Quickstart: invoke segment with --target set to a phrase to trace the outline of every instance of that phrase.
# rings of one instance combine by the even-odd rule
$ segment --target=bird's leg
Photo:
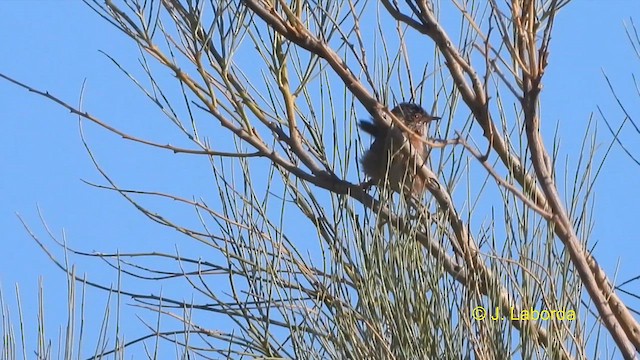
[[[376,183],[373,179],[369,179],[369,180],[363,182],[358,185],[364,190],[367,191]]]

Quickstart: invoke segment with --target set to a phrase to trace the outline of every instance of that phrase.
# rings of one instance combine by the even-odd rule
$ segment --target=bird
[[[364,188],[375,184],[379,187],[387,185],[392,191],[407,195],[421,196],[425,190],[425,180],[417,172],[419,166],[427,160],[428,152],[425,142],[427,125],[432,121],[440,119],[440,117],[430,115],[421,106],[414,103],[404,102],[394,107],[391,112],[406,125],[411,132],[404,131],[393,123],[387,130],[370,120],[360,120],[358,125],[360,129],[373,137],[373,142],[361,159],[361,163],[364,174],[369,177],[369,181],[363,183]],[[409,156],[400,151],[403,143],[403,137],[398,135],[403,135],[417,152],[418,158],[413,164],[409,161]]]

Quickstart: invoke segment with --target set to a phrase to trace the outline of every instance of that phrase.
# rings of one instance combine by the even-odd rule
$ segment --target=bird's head
[[[414,131],[422,132],[418,130],[424,129],[424,125],[428,124],[431,121],[440,119],[440,117],[433,116],[427,113],[422,107],[418,105],[413,103],[401,103],[392,109],[392,112],[395,116],[404,121],[405,125]]]

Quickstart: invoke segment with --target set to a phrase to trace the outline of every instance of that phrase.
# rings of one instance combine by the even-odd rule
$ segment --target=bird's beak
[[[442,117],[436,116],[431,116],[431,120],[440,120],[441,118]]]

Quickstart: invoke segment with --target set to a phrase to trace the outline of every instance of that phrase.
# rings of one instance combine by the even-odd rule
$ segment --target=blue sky
[[[150,250],[172,252],[186,246],[197,252],[197,245],[186,244],[178,234],[169,232],[145,219],[118,195],[85,185],[81,180],[103,183],[85,151],[79,136],[77,119],[59,106],[0,80],[0,116],[3,126],[0,137],[0,225],[3,230],[1,238],[4,256],[0,264],[0,282],[4,297],[13,307],[15,286],[19,284],[27,325],[35,325],[38,278],[43,277],[50,337],[65,322],[66,279],[29,237],[16,216],[20,214],[39,236],[46,234],[36,212],[38,206],[52,231],[60,237],[63,231],[72,247],[87,251],[121,252]],[[126,131],[162,142],[170,141],[174,129],[165,121],[153,121],[161,116],[99,50],[106,52],[131,68],[138,67],[138,50],[132,43],[80,2],[63,0],[39,1],[0,0],[0,42],[3,48],[0,71],[39,89],[46,90],[73,104],[77,103],[82,83],[86,79],[84,108]],[[614,124],[623,120],[603,78],[605,71],[629,105],[639,103],[630,75],[640,68],[625,34],[624,22],[634,16],[640,25],[640,2],[621,0],[607,1],[577,0],[562,11],[557,21],[543,95],[543,115],[549,130],[559,124],[563,150],[570,163],[575,160],[587,121],[599,104]],[[627,158],[618,147],[614,148],[598,181],[594,215],[596,222],[592,240],[598,242],[595,252],[600,263],[612,277],[617,269],[622,280],[638,274],[637,255],[640,251],[640,240],[635,229],[638,220],[640,189],[637,185],[640,169]],[[126,142],[88,123],[84,132],[101,163],[125,187],[169,192],[189,198],[195,189],[214,191],[206,161],[195,157],[175,155]],[[79,271],[111,282],[116,277],[96,262],[77,260]],[[599,130],[597,141],[601,155],[612,140],[599,116],[595,115]],[[162,206],[186,221],[192,218],[190,209],[177,209],[152,201],[150,205]],[[93,312],[102,313],[104,295],[93,292]],[[33,326],[28,340],[35,344],[35,330]],[[629,141],[638,143],[636,135],[627,135]],[[631,148],[640,154],[640,146],[631,144]],[[127,338],[143,332],[133,329]]]

